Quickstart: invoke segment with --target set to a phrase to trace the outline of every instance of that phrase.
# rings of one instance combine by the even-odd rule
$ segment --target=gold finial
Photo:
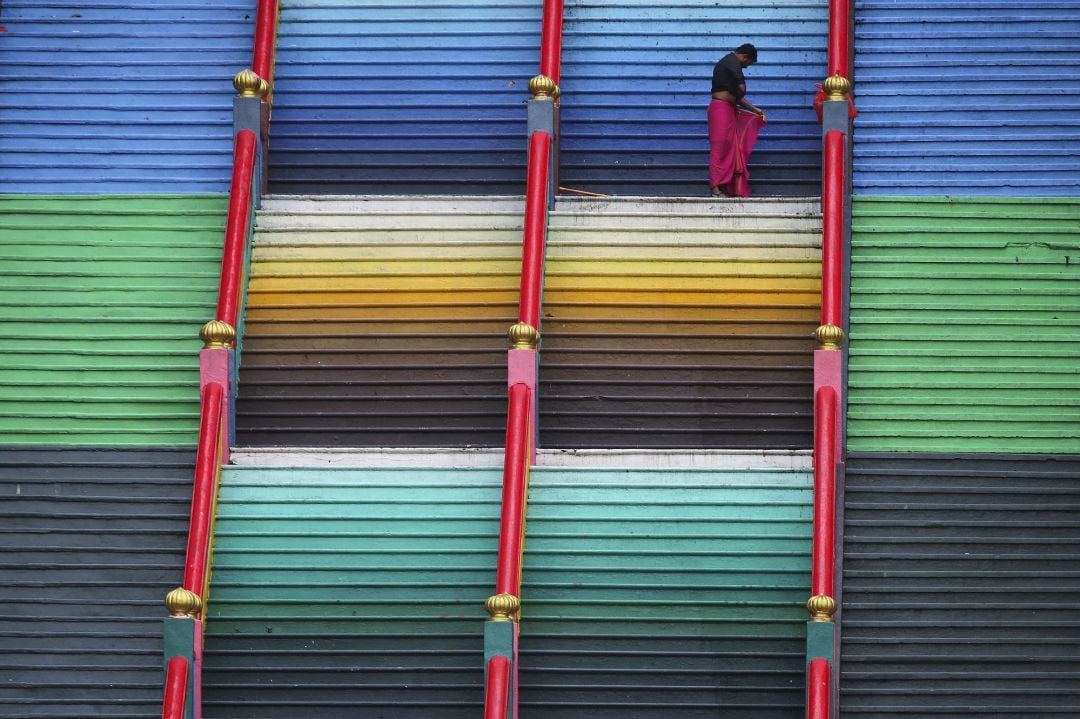
[[[827,595],[814,595],[807,601],[806,606],[810,614],[810,621],[821,622],[832,622],[837,606],[835,599]]]
[[[846,337],[844,332],[841,328],[831,324],[826,324],[818,327],[814,332],[821,350],[841,350]]]
[[[191,617],[201,611],[202,607],[202,600],[198,595],[182,587],[178,587],[168,593],[165,600],[166,606],[172,617]]]
[[[521,605],[519,598],[514,595],[507,593],[501,593],[489,597],[485,602],[485,607],[490,616],[490,621],[512,621],[511,616],[519,610]]]
[[[234,76],[233,83],[234,87],[241,97],[265,97],[269,92],[270,88],[269,83],[250,69],[246,69],[239,72]]]
[[[540,99],[549,97],[553,98],[557,96],[559,92],[558,86],[552,79],[544,75],[537,75],[529,80],[528,86],[529,90],[532,94],[532,99]]]
[[[204,343],[204,348],[211,349],[229,348],[236,339],[236,333],[233,327],[226,323],[218,320],[212,320],[203,326],[199,334]]]
[[[823,82],[823,88],[827,95],[826,99],[830,101],[843,101],[851,90],[852,84],[848,79],[840,75],[831,75]]]
[[[535,349],[539,342],[540,336],[538,331],[533,327],[527,323],[519,322],[510,327],[508,334],[513,349]]]

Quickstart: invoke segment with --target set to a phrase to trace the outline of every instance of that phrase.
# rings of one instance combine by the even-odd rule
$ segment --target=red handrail
[[[838,75],[849,78],[849,50],[850,0],[831,0],[829,10],[828,72],[829,76]]]
[[[236,328],[244,263],[249,228],[257,138],[251,130],[246,129],[238,132],[235,139],[233,169],[220,279],[216,319]]]
[[[498,655],[492,657],[488,663],[487,683],[484,719],[506,719],[507,704],[509,692],[510,668],[509,660],[504,656]]]
[[[808,719],[829,719],[830,701],[829,687],[831,670],[828,661],[823,658],[818,658],[811,661],[808,668],[807,689],[807,704],[808,708],[807,715]]]
[[[272,77],[274,70],[275,39],[278,13],[278,0],[259,0],[257,12],[252,65],[252,70],[261,78],[272,84]]]
[[[832,130],[826,133],[824,142],[823,169],[824,175],[822,205],[823,219],[822,274],[821,299],[821,323],[842,327],[843,237],[845,214],[844,210],[845,192],[845,137],[840,130]]]
[[[831,386],[823,386],[816,391],[814,413],[815,420],[814,437],[814,501],[812,575],[812,594],[834,597],[835,495],[836,463],[836,431],[837,393]]]
[[[218,473],[220,468],[221,418],[224,405],[225,388],[219,383],[209,383],[202,389],[199,442],[197,453],[183,586],[205,600],[205,585],[212,518]]]
[[[563,13],[563,0],[547,0],[544,4],[544,11],[542,24],[540,74],[549,77],[558,85],[560,81]]]
[[[525,495],[529,456],[529,421],[531,394],[526,384],[515,384],[509,390],[509,395],[503,483],[503,489],[498,561],[496,577],[496,593],[507,593],[518,596],[521,579],[521,558],[523,546]]]
[[[185,713],[187,697],[186,693],[189,668],[189,662],[184,657],[174,657],[167,663],[163,704],[162,705],[162,719],[182,719]]]
[[[532,134],[529,144],[527,187],[524,223],[519,314],[519,321],[526,323],[536,329],[540,328],[540,307],[542,291],[547,211],[547,194],[549,178],[551,137],[547,132],[537,131]]]

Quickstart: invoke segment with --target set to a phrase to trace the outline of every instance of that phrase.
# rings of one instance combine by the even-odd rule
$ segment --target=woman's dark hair
[[[753,44],[747,43],[739,46],[734,52],[740,54],[745,54],[752,62],[756,62],[758,58],[757,48]]]

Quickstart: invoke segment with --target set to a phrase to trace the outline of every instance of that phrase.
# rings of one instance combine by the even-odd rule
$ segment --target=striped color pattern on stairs
[[[388,469],[229,467],[223,473],[206,646],[204,715],[210,719],[293,717],[300,706],[316,712],[319,717],[472,717],[482,711],[484,601],[493,588],[501,491],[500,469]]]
[[[250,64],[257,0],[63,0],[3,0],[0,57],[0,193],[222,193],[228,191],[232,160],[232,78]]]
[[[532,476],[524,570],[521,675],[522,715],[538,719],[568,717],[585,719],[737,716],[748,719],[792,719],[803,716],[806,599],[809,591],[811,475],[804,469],[657,470],[536,468]]]
[[[6,339],[0,349],[0,441],[12,444],[190,446],[197,440],[200,328],[213,317],[219,277],[226,204],[225,196],[95,196],[0,196],[0,259],[5,269],[0,281],[0,333]]]
[[[252,262],[238,408],[238,443],[253,446],[501,446],[505,436],[507,330],[516,318],[519,289],[523,201],[519,198],[401,198],[269,198],[258,215]]]
[[[162,676],[162,622],[166,615],[164,596],[182,580],[194,458],[194,449],[130,448],[57,448],[8,446],[0,454],[0,604],[0,716],[7,718],[85,719],[89,717],[150,719],[161,716]]]
[[[531,489],[522,632],[522,703],[529,717],[662,717],[673,711],[699,717],[727,710],[748,717],[794,717],[801,705],[805,602],[808,589],[810,479],[806,470],[573,470],[536,469]],[[483,601],[493,589],[501,477],[499,469],[227,467],[223,477],[206,655],[206,717],[292,717],[301,706],[321,716],[470,717],[481,709]]]
[[[1080,455],[925,454],[893,452],[849,454],[845,481],[840,712],[847,719],[936,719],[940,717],[1010,719],[1053,719],[1080,715],[1080,487]]]
[[[813,337],[820,299],[820,214],[817,201],[805,199],[716,200],[622,198],[560,200],[551,216],[542,334],[540,444],[547,447],[804,448],[810,447]]]

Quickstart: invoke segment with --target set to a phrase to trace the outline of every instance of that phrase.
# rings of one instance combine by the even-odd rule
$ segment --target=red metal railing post
[[[811,617],[807,625],[807,719],[830,719],[832,671],[839,636],[834,616],[838,609],[835,573],[836,555],[836,502],[838,470],[843,460],[843,420],[845,313],[844,304],[848,145],[847,141],[855,111],[851,96],[849,36],[851,0],[829,0],[828,75],[813,102],[823,126],[822,259],[820,325],[816,332],[818,347],[814,354],[814,502],[811,568],[811,596],[806,604]]]
[[[167,662],[162,715],[162,719],[183,719],[186,713],[187,697],[186,693],[188,681],[189,667],[188,661],[182,657],[174,657]]]
[[[524,519],[526,474],[528,467],[528,421],[531,399],[529,390],[523,383],[510,388],[509,395],[506,446],[503,479],[502,510],[500,529],[498,564],[496,576],[496,593],[519,596],[519,590],[521,569],[522,535]]]
[[[548,209],[554,202],[553,151],[557,120],[556,96],[560,76],[563,0],[545,0],[542,24],[540,74],[529,81],[531,96],[528,113],[528,157],[518,322],[509,329],[511,348],[508,353],[508,402],[499,547],[496,571],[496,592],[484,603],[491,619],[485,624],[484,639],[486,666],[485,719],[517,719],[518,628],[527,494],[530,468],[536,458],[538,349],[539,345]]]
[[[551,78],[557,85],[560,81],[563,15],[563,0],[547,0],[544,4],[541,41],[540,74]]]
[[[808,667],[807,686],[807,719],[830,719],[830,676],[831,672],[829,662],[823,658],[818,658],[811,661]]]
[[[510,677],[510,662],[506,656],[493,656],[488,662],[487,669],[487,683],[484,719],[507,719],[509,708],[508,708]]]
[[[838,130],[831,130],[825,134],[823,155],[824,175],[822,203],[823,225],[821,305],[821,324],[842,327],[843,304],[842,293],[844,260],[845,192],[845,136]]]
[[[836,466],[836,421],[837,395],[834,389],[826,386],[818,389],[815,396],[814,464],[814,508],[813,531],[812,590],[814,595],[834,596],[835,494]]]
[[[276,44],[276,35],[278,16],[278,0],[259,0],[257,10],[254,44],[253,49],[252,69],[258,76],[272,85],[274,69],[274,59]]]
[[[183,587],[205,600],[205,585],[211,526],[218,474],[220,470],[219,449],[221,442],[221,416],[224,404],[225,389],[219,384],[214,383],[206,385],[202,392],[199,445],[197,450],[195,475],[190,518],[190,527],[186,555]]]
[[[529,145],[527,188],[524,224],[519,314],[519,321],[527,324],[535,329],[540,330],[540,308],[543,286],[543,276],[547,214],[547,193],[551,140],[550,134],[538,130],[531,135]]]
[[[849,46],[850,0],[830,0],[829,11],[828,69],[828,74],[849,77]]]
[[[235,137],[233,169],[218,299],[216,319],[236,328],[239,308],[246,247],[251,217],[254,165],[257,138],[252,130],[241,130]]]

